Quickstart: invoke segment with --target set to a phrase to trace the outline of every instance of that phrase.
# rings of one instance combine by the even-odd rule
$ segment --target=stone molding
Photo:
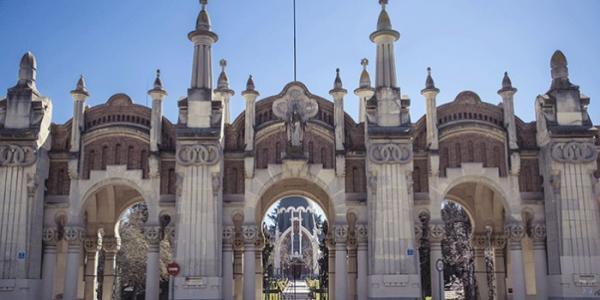
[[[81,244],[83,240],[84,230],[84,228],[76,226],[66,226],[64,232],[64,238],[68,243],[70,245],[76,246]]]
[[[598,154],[596,148],[592,143],[582,142],[570,142],[566,143],[556,143],[551,146],[551,155],[554,160],[559,162],[566,163],[584,163],[595,162],[597,158]]]
[[[190,145],[183,145],[178,147],[176,155],[176,162],[184,166],[199,165],[213,165],[220,161],[222,155],[221,150],[219,146],[215,144],[194,144]]]
[[[369,147],[368,154],[369,159],[373,162],[379,164],[394,163],[392,164],[398,163],[402,164],[410,162],[413,156],[413,152],[410,145],[407,144],[380,143],[382,144],[374,144]]]
[[[162,239],[161,238],[161,227],[159,226],[145,226],[144,229],[144,237],[148,244],[152,246],[158,245]]]
[[[0,145],[0,166],[29,166],[33,164],[37,161],[37,150],[29,146],[24,146],[11,144],[9,145]]]
[[[445,237],[445,224],[443,223],[431,223],[427,226],[429,227],[428,235],[428,239],[430,243],[441,243]]]
[[[59,240],[58,237],[58,229],[55,227],[45,227],[42,232],[42,240],[44,245],[49,247],[56,246]]]

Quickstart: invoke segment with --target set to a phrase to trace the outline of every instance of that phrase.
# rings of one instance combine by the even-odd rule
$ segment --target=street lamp
[[[438,297],[439,300],[443,300],[444,298],[444,289],[443,278],[442,273],[444,268],[444,264],[443,259],[439,258],[438,258],[435,265],[436,269],[438,272],[438,287],[439,293]]]

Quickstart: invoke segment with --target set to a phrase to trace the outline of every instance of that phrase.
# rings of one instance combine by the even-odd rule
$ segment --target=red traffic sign
[[[178,275],[180,272],[180,267],[176,262],[172,262],[167,265],[167,271],[169,274],[170,275],[174,277]]]

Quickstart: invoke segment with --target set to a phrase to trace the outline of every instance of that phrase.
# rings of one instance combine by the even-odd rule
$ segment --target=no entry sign
[[[176,262],[172,262],[167,265],[167,270],[170,275],[174,277],[176,277],[180,272],[180,267]]]

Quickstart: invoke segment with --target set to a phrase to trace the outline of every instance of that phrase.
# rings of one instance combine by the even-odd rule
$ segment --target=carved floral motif
[[[151,245],[156,245],[160,243],[161,239],[161,228],[157,226],[148,226],[144,227],[144,236],[147,242]]]

